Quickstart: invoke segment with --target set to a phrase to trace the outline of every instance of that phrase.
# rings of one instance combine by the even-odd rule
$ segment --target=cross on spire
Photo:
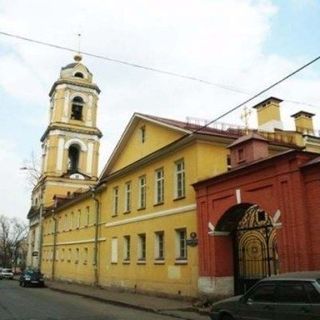
[[[249,119],[252,112],[252,111],[250,108],[249,110],[247,106],[245,106],[242,111],[240,116],[242,121],[244,122],[246,133],[248,133],[249,123]]]
[[[74,56],[74,60],[79,63],[82,59],[80,48],[81,48],[81,33],[79,33],[77,34],[78,38],[78,53]]]

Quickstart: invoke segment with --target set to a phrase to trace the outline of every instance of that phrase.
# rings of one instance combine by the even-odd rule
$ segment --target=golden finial
[[[247,106],[245,106],[242,111],[240,116],[242,121],[243,121],[245,126],[245,130],[246,134],[248,134],[249,122],[249,118],[252,112],[251,109],[248,109]]]

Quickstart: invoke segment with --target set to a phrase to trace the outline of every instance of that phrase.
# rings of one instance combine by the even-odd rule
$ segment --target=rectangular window
[[[141,142],[144,143],[145,142],[146,134],[145,126],[142,126],[140,129]]]
[[[126,261],[130,261],[130,236],[124,236],[124,243],[123,260]]]
[[[125,212],[130,212],[131,208],[131,182],[127,182],[125,185]]]
[[[164,202],[164,172],[163,168],[162,168],[155,171],[155,202],[156,204],[160,204]]]
[[[70,216],[70,220],[69,227],[70,225],[70,230],[73,229],[74,229],[74,212],[71,212]]]
[[[143,176],[139,178],[139,203],[138,205],[139,209],[142,209],[146,207],[146,176]]]
[[[186,239],[187,233],[186,229],[177,229],[176,232],[176,259],[179,260],[186,260],[187,258],[187,250]]]
[[[162,231],[160,231],[155,233],[155,259],[158,260],[164,260],[164,232]]]
[[[89,227],[90,221],[90,208],[88,205],[86,208],[86,223],[85,221],[87,227],[88,225]]]
[[[185,195],[185,167],[184,160],[180,160],[175,163],[175,171],[176,179],[175,183],[176,191],[175,197],[178,199],[184,197]]]
[[[118,261],[118,239],[116,238],[112,238],[111,243],[111,263],[117,263]]]
[[[146,235],[144,234],[139,234],[138,237],[138,260],[141,261],[145,261],[146,259]]]
[[[118,187],[114,187],[113,190],[113,216],[117,216],[118,215],[119,205],[119,189]]]
[[[77,228],[80,228],[81,224],[81,209],[78,209],[78,215],[77,224]]]

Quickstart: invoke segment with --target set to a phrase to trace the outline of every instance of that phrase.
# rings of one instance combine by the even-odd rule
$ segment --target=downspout
[[[94,286],[98,286],[99,282],[98,265],[98,242],[99,222],[100,201],[96,198],[96,189],[94,188],[91,189],[92,193],[92,198],[95,202],[95,218],[96,216],[95,223],[95,231],[94,250]]]
[[[52,216],[54,223],[53,247],[52,267],[52,271],[51,278],[53,281],[55,278],[55,270],[56,252],[56,247],[57,229],[57,218],[55,217],[55,213],[53,208],[52,211]]]

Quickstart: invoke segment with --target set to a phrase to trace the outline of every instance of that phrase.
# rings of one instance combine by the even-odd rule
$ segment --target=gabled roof
[[[240,129],[234,129],[230,128],[226,130],[219,129],[208,127],[206,127],[192,123],[176,120],[161,117],[139,113],[134,113],[132,117],[126,127],[115,148],[101,173],[100,178],[101,179],[105,177],[108,174],[109,170],[114,163],[118,156],[126,145],[126,142],[135,128],[138,122],[142,119],[158,125],[181,133],[186,136],[195,133],[205,135],[225,137],[233,138],[237,138],[245,133]]]
[[[142,119],[184,134],[179,140],[183,139],[186,136],[193,134],[219,137],[232,139],[236,139],[247,134],[244,128],[236,128],[228,127],[219,129],[187,122],[150,115],[139,113],[134,113],[118,142],[110,157],[100,175],[99,181],[103,179],[107,176],[121,151],[125,148],[127,140],[136,127],[137,123]],[[294,144],[282,141],[277,141],[277,139],[265,139],[273,144],[286,147],[295,147]],[[265,138],[254,132],[250,135],[255,139],[264,140]]]

